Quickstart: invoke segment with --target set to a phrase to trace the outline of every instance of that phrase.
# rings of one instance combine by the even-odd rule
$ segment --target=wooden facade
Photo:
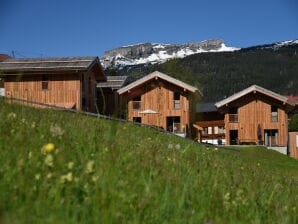
[[[257,86],[252,86],[243,91],[215,104],[220,112],[224,114],[224,120],[226,132],[225,134],[226,144],[259,144],[269,146],[279,146],[286,147],[288,139],[288,119],[287,112],[294,108],[294,104],[290,103],[287,98]]]
[[[193,121],[193,117],[195,104],[194,100],[197,94],[197,89],[186,84],[182,86],[181,82],[174,79],[164,74],[157,72],[150,74],[139,82],[133,83],[126,88],[121,89],[117,92],[121,95],[121,100],[124,104],[126,108],[127,119],[131,121],[157,126],[169,131],[179,134],[190,134],[190,126]]]
[[[0,67],[3,71],[1,75],[4,80],[4,92],[6,97],[16,98],[31,101],[80,110],[96,112],[96,83],[99,81],[105,81],[105,77],[102,71],[101,66],[97,57],[90,57],[86,58],[78,58],[28,59],[24,60],[20,59],[9,59],[0,63]]]
[[[289,155],[293,158],[298,159],[298,132],[290,132],[289,135]]]

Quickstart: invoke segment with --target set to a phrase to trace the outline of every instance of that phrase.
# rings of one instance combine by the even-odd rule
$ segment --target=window
[[[5,96],[4,84],[4,80],[0,78],[0,96]]]
[[[275,106],[271,106],[271,121],[274,122],[278,122],[278,108]]]
[[[205,135],[208,134],[208,127],[203,127],[202,135],[203,134]]]
[[[4,81],[1,77],[0,80],[0,88],[4,88]]]
[[[180,109],[181,108],[180,101],[180,93],[178,92],[174,92],[173,99],[174,97],[174,109]]]
[[[237,123],[238,121],[238,108],[236,107],[233,107],[229,108],[229,122],[232,123]]]
[[[208,127],[208,134],[212,134],[212,127]]]
[[[138,97],[133,98],[132,104],[133,110],[141,110],[141,97],[140,96]]]
[[[48,90],[49,89],[48,86],[49,82],[48,84],[49,78],[46,76],[42,76],[42,90]]]
[[[214,134],[218,134],[219,132],[219,128],[220,127],[216,126],[214,128]]]
[[[219,126],[218,129],[218,133],[220,134],[224,134],[225,132],[225,127],[223,126]]]
[[[138,123],[143,123],[141,121],[141,117],[133,117],[133,122]]]

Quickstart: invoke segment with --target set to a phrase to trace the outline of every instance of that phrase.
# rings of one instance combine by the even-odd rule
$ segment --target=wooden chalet
[[[106,82],[101,82],[97,83],[97,97],[98,101],[97,102],[99,110],[99,113],[104,114],[110,116],[118,116],[120,112],[119,109],[119,96],[117,92],[117,90],[118,90],[126,85],[128,81],[128,76],[106,76],[107,80]]]
[[[96,98],[96,82],[106,81],[106,77],[104,76],[100,62],[98,57],[62,57],[60,58],[9,58],[1,62],[0,63],[0,73],[1,77],[4,81],[4,95],[7,97],[22,99],[32,101],[59,106],[67,108],[73,108],[78,110],[91,111],[95,112]]]
[[[194,87],[169,76],[160,72],[156,71],[118,90],[122,104],[124,105],[127,119],[131,121],[157,126],[185,137],[187,133],[190,134],[190,130],[189,128],[194,119],[195,101],[199,97],[198,89]]]
[[[215,104],[219,112],[223,113],[226,133],[225,134],[226,144],[259,144],[269,146],[277,146],[286,147],[288,140],[288,117],[287,113],[294,108],[295,104],[286,97],[280,95],[256,85],[254,85],[229,97]]]
[[[293,111],[295,104],[293,100],[268,90],[256,85],[253,85],[221,101],[214,104],[213,103],[197,104],[197,116],[196,121],[193,126],[196,128],[198,141],[207,143],[218,144],[222,143],[223,144],[233,145],[240,144],[257,144],[275,147],[283,147],[282,152],[286,154],[286,148],[288,140],[288,113]]]

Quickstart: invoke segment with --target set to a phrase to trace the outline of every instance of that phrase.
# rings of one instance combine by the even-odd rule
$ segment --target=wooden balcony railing
[[[179,123],[173,123],[173,132],[176,133],[184,133],[185,132],[184,127],[181,127],[183,126]]]

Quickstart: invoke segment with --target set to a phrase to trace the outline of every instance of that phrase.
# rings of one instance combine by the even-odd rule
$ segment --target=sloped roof
[[[38,72],[61,71],[87,71],[94,63],[98,63],[101,67],[98,57],[92,56],[94,57],[73,57],[39,58],[10,58],[0,62],[0,69],[4,73],[27,72]]]
[[[12,58],[8,55],[4,54],[0,54],[0,61],[3,61],[9,58]]]
[[[216,103],[215,104],[216,107],[219,108],[244,96],[252,92],[258,92],[277,100],[288,104],[292,106],[295,104],[286,97],[271,91],[257,85],[253,85],[249,87],[227,98],[223,100]]]
[[[100,88],[106,88],[119,89],[124,86],[127,80],[128,76],[106,76],[107,80],[106,82],[101,82],[97,83],[97,87]]]
[[[136,81],[122,88],[117,91],[120,94],[122,94],[138,86],[139,86],[148,81],[155,78],[159,78],[168,81],[168,82],[185,89],[191,92],[195,92],[199,90],[197,88],[183,82],[167,75],[158,71],[154,71],[156,72],[151,73]]]
[[[298,104],[298,96],[290,95],[288,96],[284,96],[287,97],[289,100],[293,101],[297,106]]]
[[[196,106],[196,111],[197,113],[210,112],[216,112],[217,110],[217,108],[216,108],[214,103],[210,102],[206,103],[198,103]]]

